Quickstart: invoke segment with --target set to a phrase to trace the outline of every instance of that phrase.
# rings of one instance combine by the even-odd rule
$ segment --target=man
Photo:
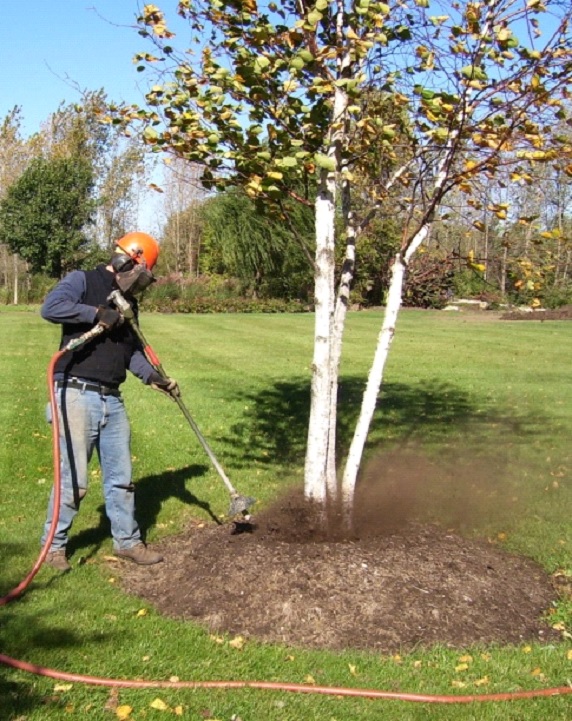
[[[163,378],[148,362],[132,329],[109,300],[110,294],[117,289],[128,299],[137,313],[137,297],[154,279],[151,272],[158,258],[159,246],[155,239],[144,233],[132,231],[117,241],[115,251],[108,265],[102,264],[90,271],[72,271],[48,294],[41,309],[42,318],[63,325],[60,349],[99,323],[106,329],[103,333],[74,351],[63,354],[56,363],[54,371],[60,430],[61,478],[61,499],[56,530],[45,562],[60,571],[71,570],[66,553],[68,534],[81,502],[87,491],[88,465],[95,448],[101,465],[106,514],[110,520],[114,555],[144,565],[151,565],[163,561],[162,555],[144,545],[136,519],[130,444],[130,428],[120,390],[129,370],[145,384],[170,395],[179,394],[177,381]],[[54,514],[54,493],[52,489],[42,540],[43,546],[49,534]]]

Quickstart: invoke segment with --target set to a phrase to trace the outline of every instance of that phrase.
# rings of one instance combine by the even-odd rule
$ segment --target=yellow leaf
[[[162,700],[160,698],[156,698],[150,703],[150,707],[154,709],[164,711],[169,710],[169,706]]]
[[[173,710],[174,714],[178,716],[182,716],[183,714],[183,708],[180,704],[179,706],[176,706]]]
[[[244,646],[246,642],[246,641],[243,637],[239,635],[234,638],[230,641],[229,642],[229,646],[238,650],[241,650]]]
[[[469,667],[470,666],[466,663],[461,663],[456,666],[455,669],[456,672],[462,672],[466,671]]]
[[[172,683],[177,683],[181,680],[180,679],[178,676],[174,675],[170,677],[169,680]]]
[[[351,675],[356,676],[357,676],[356,666],[352,664],[348,664],[349,671]]]
[[[526,646],[522,648],[523,653],[524,653],[528,654],[532,652],[532,650],[531,646]]]
[[[567,651],[567,659],[571,661],[572,661],[572,649]]]
[[[451,683],[451,685],[455,688],[462,688],[466,687],[466,683],[461,681],[455,680],[454,679]]]
[[[54,687],[54,691],[57,692],[65,692],[70,690],[73,688],[73,684],[69,683],[70,684],[55,684]]]
[[[210,637],[210,639],[214,642],[218,644],[223,644],[224,642],[224,638],[216,635],[211,634]]]
[[[488,685],[489,681],[489,680],[488,676],[482,677],[484,678],[479,679],[474,682],[475,686],[479,687],[481,686]]]
[[[147,615],[148,611],[147,609],[143,608],[136,613],[137,617],[143,617]]]
[[[120,721],[124,721],[129,718],[133,709],[128,705],[117,706],[115,713],[117,717]]]
[[[308,684],[316,685],[316,682],[313,676],[309,674],[305,677],[305,682]]]
[[[473,661],[473,657],[470,655],[464,655],[459,658],[459,662],[462,663],[466,663],[468,664],[472,662]]]
[[[534,676],[540,676],[542,675],[542,671],[541,668],[537,667],[531,671],[531,675]]]

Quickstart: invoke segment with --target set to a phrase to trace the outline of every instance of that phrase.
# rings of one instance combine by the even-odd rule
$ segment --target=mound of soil
[[[125,589],[151,603],[168,617],[196,621],[214,633],[226,633],[299,647],[339,649],[355,648],[390,653],[439,642],[458,649],[474,643],[517,643],[534,640],[556,640],[556,633],[540,620],[557,595],[548,575],[532,561],[505,552],[495,543],[469,539],[437,525],[405,520],[392,526],[375,513],[374,500],[359,507],[369,509],[357,519],[351,538],[340,535],[337,517],[324,525],[300,499],[290,495],[248,523],[194,524],[183,534],[165,539],[153,546],[164,553],[165,561],[149,569],[123,563],[119,572]]]

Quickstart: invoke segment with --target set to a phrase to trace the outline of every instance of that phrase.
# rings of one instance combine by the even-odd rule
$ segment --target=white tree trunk
[[[418,232],[408,247],[404,256],[398,253],[394,260],[384,316],[373,361],[364,394],[360,413],[348,455],[342,481],[342,500],[346,520],[349,521],[353,507],[355,487],[365,444],[376,406],[383,378],[383,372],[395,331],[399,311],[402,302],[404,279],[407,264],[414,253],[427,236],[429,231],[429,226],[425,225]]]
[[[323,172],[321,188],[315,203],[316,235],[315,311],[314,351],[312,369],[311,402],[305,469],[304,496],[309,500],[324,504],[326,503],[330,419],[332,382],[331,347],[334,300],[334,239],[335,183],[333,173]]]

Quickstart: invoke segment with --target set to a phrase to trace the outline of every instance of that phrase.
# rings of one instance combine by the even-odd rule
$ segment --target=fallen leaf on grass
[[[160,698],[156,698],[150,703],[150,707],[156,710],[164,711],[169,710],[169,706],[161,699]]]
[[[351,675],[355,676],[359,675],[357,673],[356,666],[352,664],[348,664],[349,671]]]
[[[148,610],[145,608],[143,608],[139,610],[136,615],[138,617],[143,617],[147,615],[148,614]]]
[[[117,707],[115,713],[117,717],[120,721],[126,721],[130,716],[133,710],[129,705],[122,705]]]
[[[475,681],[474,684],[478,687],[488,685],[489,681],[488,675],[484,677]]]
[[[230,641],[229,642],[229,646],[230,646],[235,649],[240,650],[243,648],[246,643],[246,641],[243,637],[239,635],[234,638]]]
[[[57,692],[65,692],[70,690],[73,688],[73,684],[69,683],[70,684],[55,684],[54,687],[54,691]]]
[[[455,667],[455,671],[458,672],[463,672],[467,670],[468,670],[469,666],[467,663],[460,663]]]

